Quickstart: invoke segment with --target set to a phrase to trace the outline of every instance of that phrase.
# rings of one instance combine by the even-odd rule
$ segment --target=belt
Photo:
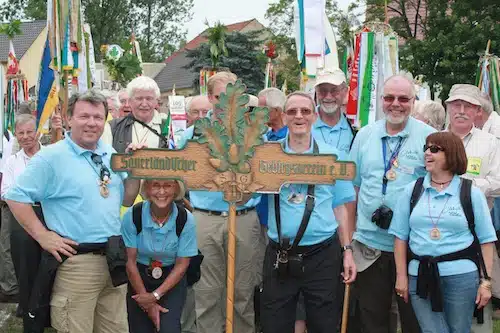
[[[194,208],[198,211],[206,213],[209,215],[212,215],[226,217],[229,215],[227,211],[215,211],[202,209]],[[256,209],[254,208],[256,207],[250,207],[252,208],[248,208],[237,211],[236,214],[237,216],[244,215]]]
[[[317,244],[304,246],[298,246],[292,251],[287,252],[290,254],[299,254],[303,256],[308,256],[316,254],[316,253],[325,248],[331,245],[338,239],[336,233],[335,235]],[[269,245],[272,249],[277,250],[281,250],[281,246],[276,242],[272,241],[274,240],[269,240]]]
[[[77,254],[87,254],[91,253],[97,255],[106,255],[106,243],[83,243],[85,244],[80,244],[77,248]]]

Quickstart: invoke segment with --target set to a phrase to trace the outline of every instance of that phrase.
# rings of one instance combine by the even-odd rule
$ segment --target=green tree
[[[219,22],[212,27],[210,27],[207,20],[206,25],[208,26],[207,33],[207,37],[210,48],[211,59],[212,67],[216,68],[218,65],[222,56],[228,56],[228,52],[226,46],[226,34],[227,30],[226,26]]]
[[[491,52],[500,52],[500,7],[497,0],[457,0],[453,1],[431,0],[399,0],[391,2],[388,8],[389,12],[395,17],[390,20],[391,27],[404,39],[404,44],[400,48],[400,62],[401,68],[410,72],[415,76],[421,74],[433,92],[441,91],[439,98],[446,98],[452,85],[458,83],[467,83],[474,84],[479,55],[485,51],[488,40],[492,40]],[[380,1],[368,0],[370,10],[367,19],[380,18],[383,14],[383,7]],[[425,15],[416,14],[412,17],[408,17],[408,10],[413,9],[425,8]],[[420,29],[422,38],[417,34]]]
[[[141,44],[141,49],[143,61],[148,62],[160,62],[165,60],[178,46],[185,37],[187,32],[184,26],[192,17],[193,0],[131,0],[131,15],[132,21],[136,35]]]
[[[244,34],[237,32],[230,33],[226,37],[227,56],[223,55],[220,58],[219,66],[228,68],[240,78],[247,87],[247,92],[251,94],[257,94],[264,86],[266,58],[262,51],[262,47],[263,41],[258,38],[261,32],[256,31]],[[185,67],[198,74],[203,67],[212,67],[210,47],[210,43],[204,43],[197,48],[188,52],[187,56],[192,61]],[[199,77],[197,76],[194,83],[196,87],[199,87]]]
[[[4,22],[18,19],[23,20],[30,19],[41,20],[46,19],[46,14],[47,6],[45,0],[10,0],[0,4],[0,21]]]
[[[131,34],[131,29],[129,13],[130,0],[82,0],[82,5],[84,9],[85,19],[90,26],[96,57],[96,62],[102,59],[100,52],[101,45],[112,44],[117,44],[121,45],[127,42]]]

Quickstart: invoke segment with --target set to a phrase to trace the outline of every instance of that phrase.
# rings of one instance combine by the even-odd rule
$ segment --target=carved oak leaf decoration
[[[224,127],[225,127],[229,140],[230,145],[234,144],[238,146],[242,145],[243,135],[243,129],[245,125],[245,113],[248,109],[244,106],[249,102],[249,96],[245,93],[246,87],[241,80],[237,80],[235,84],[230,83],[227,85],[226,92],[221,94],[219,98],[219,104],[216,106],[225,111],[218,116],[222,121]]]
[[[243,159],[247,160],[253,157],[255,151],[255,147],[263,143],[263,136],[268,129],[266,125],[269,119],[268,110],[267,108],[258,107],[254,109],[252,113],[247,116],[248,122],[244,129],[244,138],[242,148]]]
[[[212,123],[209,118],[198,119],[195,126],[204,134],[198,138],[197,142],[201,144],[208,143],[210,154],[215,159],[220,161],[218,162],[211,160],[210,163],[219,171],[226,171],[229,167],[227,162],[228,140],[225,129],[217,122]]]

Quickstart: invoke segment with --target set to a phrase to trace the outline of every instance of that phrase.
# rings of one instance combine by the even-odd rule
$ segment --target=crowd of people
[[[277,88],[266,88],[251,98],[247,108],[268,107],[269,119],[265,141],[279,141],[287,154],[336,154],[339,160],[356,162],[356,179],[325,185],[292,184],[283,186],[278,194],[254,195],[237,209],[234,309],[234,333],[330,333],[340,326],[345,284],[351,285],[348,332],[377,333],[398,332],[398,320],[403,333],[491,333],[495,297],[500,298],[500,269],[496,245],[500,211],[500,120],[488,97],[474,85],[456,84],[443,105],[433,101],[417,101],[413,81],[399,74],[386,80],[381,97],[385,118],[356,131],[344,114],[348,88],[343,71],[321,72],[314,87],[314,96],[300,91],[286,95]],[[56,113],[51,120],[53,130],[69,129],[58,143],[43,145],[36,133],[36,119],[28,111],[16,117],[14,133],[5,132],[1,165],[0,302],[19,302],[17,315],[23,318],[24,332],[41,332],[48,324],[61,333],[115,332],[218,333],[225,332],[228,235],[227,228],[229,206],[221,192],[189,191],[181,181],[154,179],[140,181],[110,168],[111,155],[146,148],[182,149],[187,141],[202,136],[195,120],[207,117],[215,123],[225,111],[219,104],[220,95],[238,78],[232,72],[219,72],[207,81],[208,96],[188,97],[186,114],[188,125],[180,141],[174,141],[163,132],[169,114],[160,111],[160,90],[153,79],[139,76],[116,94],[91,90],[70,97],[67,121]]]

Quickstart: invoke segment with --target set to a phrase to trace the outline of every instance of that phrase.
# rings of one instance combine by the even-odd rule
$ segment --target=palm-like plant
[[[207,36],[208,42],[210,46],[210,50],[212,67],[216,69],[220,61],[220,58],[222,55],[227,56],[228,54],[225,41],[226,41],[226,36],[227,28],[222,23],[218,22],[211,28],[207,20],[205,24],[209,27],[207,31]]]
[[[21,21],[19,20],[13,20],[12,22],[3,24],[0,27],[0,34],[6,34],[10,41],[11,40],[17,35],[18,35],[22,34],[21,27]]]

